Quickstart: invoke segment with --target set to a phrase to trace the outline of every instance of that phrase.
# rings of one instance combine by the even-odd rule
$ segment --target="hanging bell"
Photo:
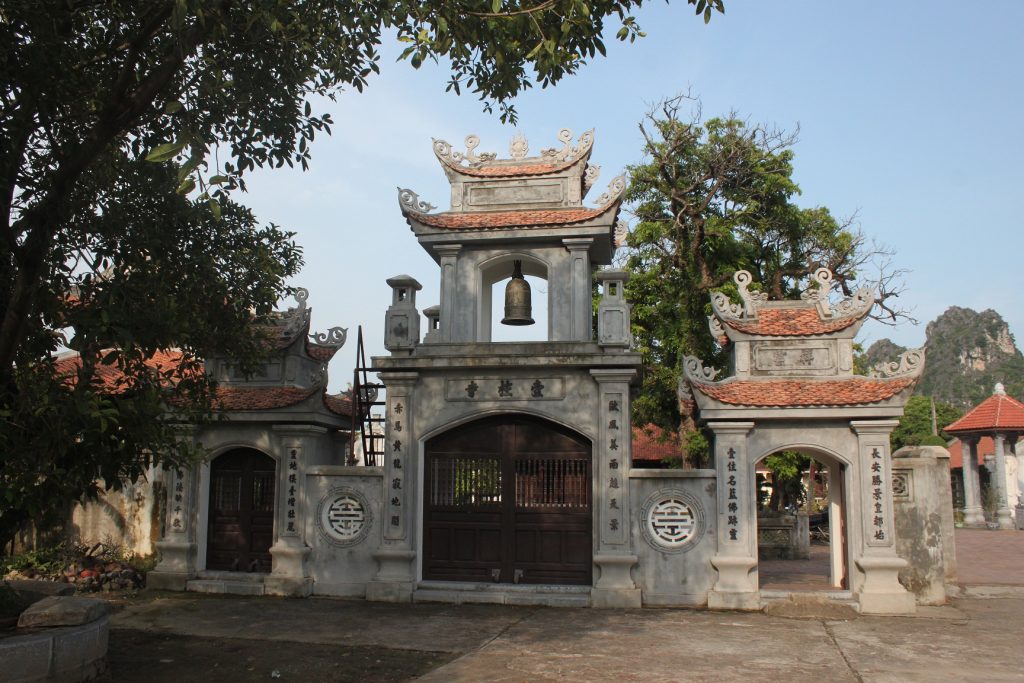
[[[507,325],[521,326],[535,324],[532,315],[531,292],[529,283],[524,279],[521,269],[521,260],[514,260],[514,271],[505,291],[505,316],[501,323]]]

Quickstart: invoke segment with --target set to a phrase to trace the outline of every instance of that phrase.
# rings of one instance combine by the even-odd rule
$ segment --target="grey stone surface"
[[[45,629],[0,640],[0,679],[7,683],[34,683],[38,681],[61,681],[74,682],[91,680],[105,670],[110,622],[110,617],[105,614],[99,618],[83,625]]]
[[[110,605],[106,601],[89,598],[70,596],[50,596],[39,601],[30,606],[19,616],[18,628],[33,628],[82,625],[95,621],[110,613]]]
[[[34,600],[38,600],[50,596],[62,596],[73,595],[75,592],[75,586],[71,584],[51,581],[20,579],[3,581],[7,586],[21,594]]]

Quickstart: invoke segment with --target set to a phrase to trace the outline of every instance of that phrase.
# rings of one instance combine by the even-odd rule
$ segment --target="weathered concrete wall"
[[[313,466],[306,471],[306,541],[313,548],[305,565],[313,582],[313,593],[319,595],[365,597],[367,584],[377,573],[377,564],[372,554],[380,547],[384,511],[383,498],[383,469],[379,467],[347,466]]]
[[[710,561],[717,551],[716,516],[716,475],[713,469],[689,470],[655,470],[635,469],[629,474],[632,488],[633,521],[632,530],[634,547],[639,560],[634,573],[634,580],[642,592],[643,604],[652,606],[683,605],[698,606],[707,604],[707,593],[713,587],[716,573]],[[660,502],[673,500],[685,504],[693,514],[691,520],[681,519],[672,505],[659,507]],[[671,527],[672,522],[681,522],[684,530],[679,532]],[[661,533],[657,525],[671,525]],[[673,540],[687,535],[688,539],[681,542]],[[659,520],[657,516],[667,514],[668,519]]]
[[[897,541],[897,554],[909,562],[909,566],[899,572],[900,582],[915,595],[920,604],[942,604],[947,600],[945,585],[955,583],[957,578],[955,554],[954,523],[947,450],[939,446],[905,447],[893,455],[893,495]]]
[[[146,478],[125,486],[121,491],[105,491],[98,500],[82,504],[75,504],[72,508],[68,528],[68,536],[89,546],[99,542],[120,544],[128,552],[144,556],[152,554],[155,550],[154,545],[160,534],[158,495],[162,490],[159,472],[151,469]]]

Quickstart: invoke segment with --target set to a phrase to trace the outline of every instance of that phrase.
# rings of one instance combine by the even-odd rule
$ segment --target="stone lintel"
[[[414,371],[398,371],[396,372],[380,372],[379,375],[381,381],[388,387],[400,388],[399,387],[411,388],[419,378],[419,373]]]
[[[728,422],[709,422],[705,425],[717,435],[746,435],[754,428],[755,423],[751,421],[733,421]]]
[[[859,435],[885,435],[887,438],[891,431],[900,423],[895,419],[888,420],[850,420],[850,428]]]
[[[595,368],[590,370],[590,374],[599,384],[619,382],[627,383],[633,380],[636,376],[637,372],[633,369],[603,368]]]
[[[296,436],[320,436],[329,432],[327,428],[314,425],[294,424],[276,424],[271,427],[274,432],[281,435]]]

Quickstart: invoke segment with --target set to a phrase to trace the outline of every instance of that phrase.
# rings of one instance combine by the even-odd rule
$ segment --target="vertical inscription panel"
[[[891,528],[892,512],[892,486],[886,446],[882,444],[862,446],[862,478],[867,497],[864,507],[865,536],[867,545],[875,547],[890,547],[893,543]]]
[[[604,491],[604,497],[597,502],[602,512],[601,532],[600,537],[603,543],[611,545],[620,545],[625,543],[626,538],[623,511],[626,507],[625,494],[625,474],[623,465],[626,461],[623,445],[624,438],[622,425],[629,424],[623,392],[607,392],[602,396],[603,430],[604,436],[600,456],[600,485],[597,492]]]

